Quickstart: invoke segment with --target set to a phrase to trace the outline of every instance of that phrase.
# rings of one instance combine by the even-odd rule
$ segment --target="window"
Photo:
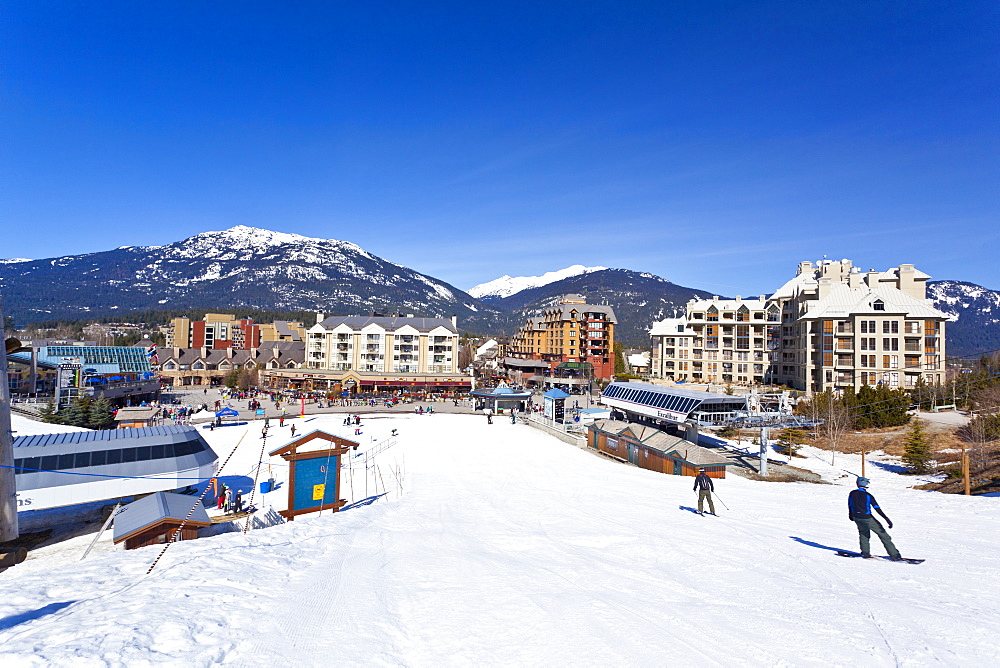
[[[885,306],[884,302],[880,300],[876,300],[873,304],[873,310],[879,311],[883,311],[885,310]]]
[[[899,343],[898,339],[883,339],[883,351],[899,351]]]
[[[882,324],[883,334],[898,334],[899,330],[899,321],[884,321]]]

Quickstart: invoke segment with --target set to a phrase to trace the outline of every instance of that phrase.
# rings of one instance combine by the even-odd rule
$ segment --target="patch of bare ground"
[[[769,460],[768,469],[769,475],[761,476],[755,469],[742,467],[731,469],[733,473],[752,480],[775,482],[809,482],[819,484],[832,484],[822,480],[821,476],[811,471],[786,464],[775,462]]]
[[[961,473],[960,455],[963,444],[954,426],[924,420],[923,426],[928,437],[937,472],[949,476],[944,481],[913,486],[917,489],[937,491],[945,493],[965,493]],[[837,450],[842,453],[855,454],[880,450],[889,455],[899,457],[903,455],[908,427],[883,428],[845,434],[841,437]],[[1000,441],[983,444],[964,444],[972,462],[972,478],[971,491],[974,495],[1000,491]],[[832,449],[829,439],[814,434],[808,444],[828,451]]]

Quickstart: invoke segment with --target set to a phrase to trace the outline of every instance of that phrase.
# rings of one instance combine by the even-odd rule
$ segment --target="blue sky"
[[[911,262],[935,277],[968,280],[1000,290],[1000,271],[994,261],[1000,233],[1000,5],[994,2],[453,2],[418,3],[86,2],[6,2],[0,26],[0,214],[4,229],[0,257],[39,258],[174,241],[204,231],[241,224],[355,242],[371,252],[465,288],[506,274],[538,274],[576,263],[649,271],[681,284],[731,295],[770,292],[793,274],[798,260],[849,257],[867,270]]]

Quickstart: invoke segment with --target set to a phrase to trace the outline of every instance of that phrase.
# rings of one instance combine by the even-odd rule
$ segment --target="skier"
[[[862,558],[871,558],[870,549],[870,532],[874,531],[887,551],[891,560],[898,561],[903,558],[880,522],[872,516],[871,510],[873,509],[884,518],[890,530],[894,524],[884,513],[873,496],[866,490],[870,483],[867,478],[859,477],[856,482],[858,488],[850,492],[848,502],[850,520],[854,521],[858,528],[861,552]]]
[[[698,511],[699,515],[703,515],[703,502],[707,499],[709,507],[709,513],[716,516],[713,500],[711,494],[714,490],[714,485],[712,480],[707,474],[703,468],[700,468],[695,480],[693,489],[698,492]]]

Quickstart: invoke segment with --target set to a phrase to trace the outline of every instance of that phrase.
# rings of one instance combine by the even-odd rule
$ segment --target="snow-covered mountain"
[[[6,311],[20,321],[79,317],[143,309],[248,308],[283,311],[314,310],[342,313],[362,313],[374,310],[389,310],[430,315],[468,315],[484,308],[474,298],[449,284],[378,257],[350,242],[307,237],[238,225],[225,231],[207,232],[164,246],[124,247],[104,252],[0,265],[0,289],[4,294]]]
[[[513,277],[506,275],[488,282],[475,286],[469,290],[468,294],[486,303],[491,303],[510,296],[527,289],[539,287],[574,276],[607,269],[601,266],[587,267],[578,264],[559,270],[545,273],[540,276],[527,276]]]
[[[953,356],[966,356],[1000,349],[1000,292],[967,282],[951,280],[929,281],[927,287],[927,297],[932,300],[935,308],[949,315],[951,321],[946,328],[947,354]]]
[[[31,259],[23,258],[11,258],[7,259],[0,259],[0,264],[12,264],[25,262],[29,262]]]

